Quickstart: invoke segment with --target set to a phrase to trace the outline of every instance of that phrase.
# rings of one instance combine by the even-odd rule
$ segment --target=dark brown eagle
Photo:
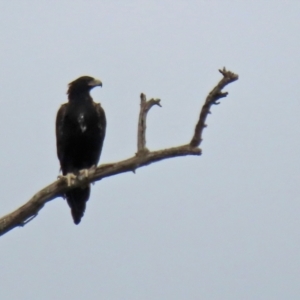
[[[90,95],[90,90],[97,86],[102,86],[101,81],[88,76],[83,76],[70,83],[67,93],[68,95],[68,103],[63,104],[58,111],[56,119],[56,131],[57,153],[63,175],[67,175],[69,185],[71,181],[71,178],[78,174],[80,170],[87,169],[97,165],[100,157],[105,136],[106,124],[105,112],[99,103],[95,103]],[[71,209],[72,216],[75,224],[79,224],[84,214],[85,208],[90,195],[90,186],[86,186],[73,189],[65,193],[65,197]]]

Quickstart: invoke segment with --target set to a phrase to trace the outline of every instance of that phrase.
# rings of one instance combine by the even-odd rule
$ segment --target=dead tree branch
[[[140,111],[138,125],[138,133],[137,142],[138,140],[137,149],[137,154],[139,155],[143,155],[143,153],[149,151],[146,147],[146,119],[148,111],[150,110],[152,106],[157,105],[161,107],[160,103],[160,99],[152,99],[148,101],[147,102],[146,97],[147,96],[142,93],[141,92],[140,99],[141,99],[140,106]]]
[[[202,141],[202,135],[203,129],[207,126],[205,123],[207,116],[211,113],[210,110],[211,106],[215,104],[216,105],[220,103],[216,101],[228,95],[228,92],[222,92],[223,88],[230,83],[235,81],[238,80],[238,75],[226,70],[224,67],[223,70],[219,70],[219,71],[223,76],[222,80],[217,84],[209,94],[207,97],[203,106],[200,113],[199,119],[195,127],[195,130],[194,135],[190,143],[191,147],[196,147],[200,145]]]
[[[155,105],[161,106],[159,99],[152,99],[147,101],[145,95],[141,94],[141,104],[138,125],[137,151],[136,155],[128,159],[114,163],[101,165],[96,168],[90,168],[88,176],[81,171],[70,188],[67,185],[66,177],[62,177],[38,192],[26,203],[13,212],[0,218],[0,236],[14,228],[25,225],[34,218],[46,203],[64,194],[67,190],[93,182],[98,181],[104,178],[126,172],[135,172],[136,169],[164,159],[189,155],[201,155],[201,149],[198,147],[202,140],[202,131],[206,127],[205,122],[212,105],[219,104],[217,100],[227,96],[228,92],[222,92],[223,88],[230,83],[238,79],[238,75],[224,69],[219,71],[224,76],[208,95],[200,113],[199,119],[195,128],[194,135],[190,143],[176,147],[155,151],[149,151],[146,147],[146,119],[148,111]]]

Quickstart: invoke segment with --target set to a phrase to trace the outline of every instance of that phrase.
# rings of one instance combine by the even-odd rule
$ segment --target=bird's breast
[[[64,125],[69,128],[68,129],[69,133],[72,135],[88,135],[88,134],[99,130],[98,126],[98,122],[97,115],[92,105],[86,105],[71,105],[67,114],[66,123],[69,123]]]
[[[82,133],[84,133],[85,132],[87,128],[87,124],[86,122],[84,113],[80,113],[78,116],[77,121],[79,125],[79,127]]]

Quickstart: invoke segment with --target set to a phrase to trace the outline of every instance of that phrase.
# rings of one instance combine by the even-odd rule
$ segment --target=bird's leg
[[[89,169],[84,169],[83,171],[84,173],[84,175],[87,179],[89,175]]]
[[[78,179],[82,180],[87,179],[89,175],[89,169],[84,169],[80,170],[80,178]]]
[[[89,170],[91,171],[91,174],[94,174],[97,168],[97,165],[95,164],[96,165],[92,165]],[[93,186],[95,183],[96,182],[92,182]]]
[[[90,169],[92,172],[93,173],[95,173],[97,167],[96,163],[95,165],[92,165]]]
[[[67,186],[70,187],[73,183],[76,178],[76,176],[72,173],[67,173],[69,174],[65,175],[65,177],[67,181]]]

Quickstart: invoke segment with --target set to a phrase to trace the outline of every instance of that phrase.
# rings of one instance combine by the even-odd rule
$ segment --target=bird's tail
[[[73,189],[69,191],[65,194],[67,202],[71,209],[72,216],[75,224],[78,225],[80,222],[84,214],[86,206],[86,202],[88,201],[90,194],[90,186],[88,186],[81,188],[81,187]]]

